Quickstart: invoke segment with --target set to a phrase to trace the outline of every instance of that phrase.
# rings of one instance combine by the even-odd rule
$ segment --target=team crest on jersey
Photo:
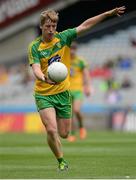
[[[61,61],[61,57],[59,55],[55,55],[57,56],[54,56],[48,60],[48,67],[51,63],[56,62],[60,62]]]
[[[41,51],[43,52],[40,52],[42,56],[46,57],[48,54],[49,53],[45,51]]]

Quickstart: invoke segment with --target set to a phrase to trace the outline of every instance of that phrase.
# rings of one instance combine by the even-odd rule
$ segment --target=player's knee
[[[56,136],[57,132],[57,130],[53,129],[48,129],[47,132],[48,136],[49,136],[53,138]]]
[[[64,139],[68,137],[69,133],[69,131],[64,131],[62,132],[63,131],[59,132],[60,137],[64,138]]]

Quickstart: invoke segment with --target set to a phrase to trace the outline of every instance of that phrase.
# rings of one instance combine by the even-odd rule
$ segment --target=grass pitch
[[[47,145],[46,140],[46,134],[0,134],[0,178],[3,179],[40,179],[55,178],[59,179],[64,178],[84,178],[124,178],[136,178],[136,133],[125,133],[103,132],[90,132],[87,139],[83,141],[79,140],[73,143],[70,143],[65,140],[62,141],[66,159],[69,163],[70,169],[66,172],[59,172],[57,169],[58,164]]]

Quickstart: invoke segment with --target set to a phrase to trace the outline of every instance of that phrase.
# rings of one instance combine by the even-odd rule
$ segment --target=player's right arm
[[[103,13],[88,19],[81,24],[77,27],[76,26],[77,35],[80,36],[81,34],[86,32],[90,30],[93,26],[107,18],[107,17],[116,15],[119,16],[124,13],[125,9],[126,9],[125,6],[121,6],[123,7],[118,7],[111,10],[107,11]]]
[[[40,61],[36,47],[32,44],[30,44],[28,53],[29,59],[29,64],[31,65],[33,73],[36,78],[37,79],[45,82],[51,84],[56,84],[50,80],[48,79],[50,78],[45,77],[45,76],[41,69]]]
[[[45,77],[41,70],[40,64],[38,64],[34,63],[33,65],[32,63],[32,69],[33,73],[37,79],[44,81],[45,81]]]
[[[37,63],[33,64],[32,63],[32,68],[33,74],[34,74],[36,78],[47,83],[52,84],[56,84],[56,83],[51,81],[50,79],[45,76],[41,70],[40,64],[35,64]]]

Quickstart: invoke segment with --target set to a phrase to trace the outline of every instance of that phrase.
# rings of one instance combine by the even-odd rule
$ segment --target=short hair
[[[44,26],[42,25],[46,22],[45,21],[49,19],[54,22],[58,22],[59,18],[58,14],[55,10],[51,10],[49,9],[47,10],[42,12],[40,16],[40,26]]]

